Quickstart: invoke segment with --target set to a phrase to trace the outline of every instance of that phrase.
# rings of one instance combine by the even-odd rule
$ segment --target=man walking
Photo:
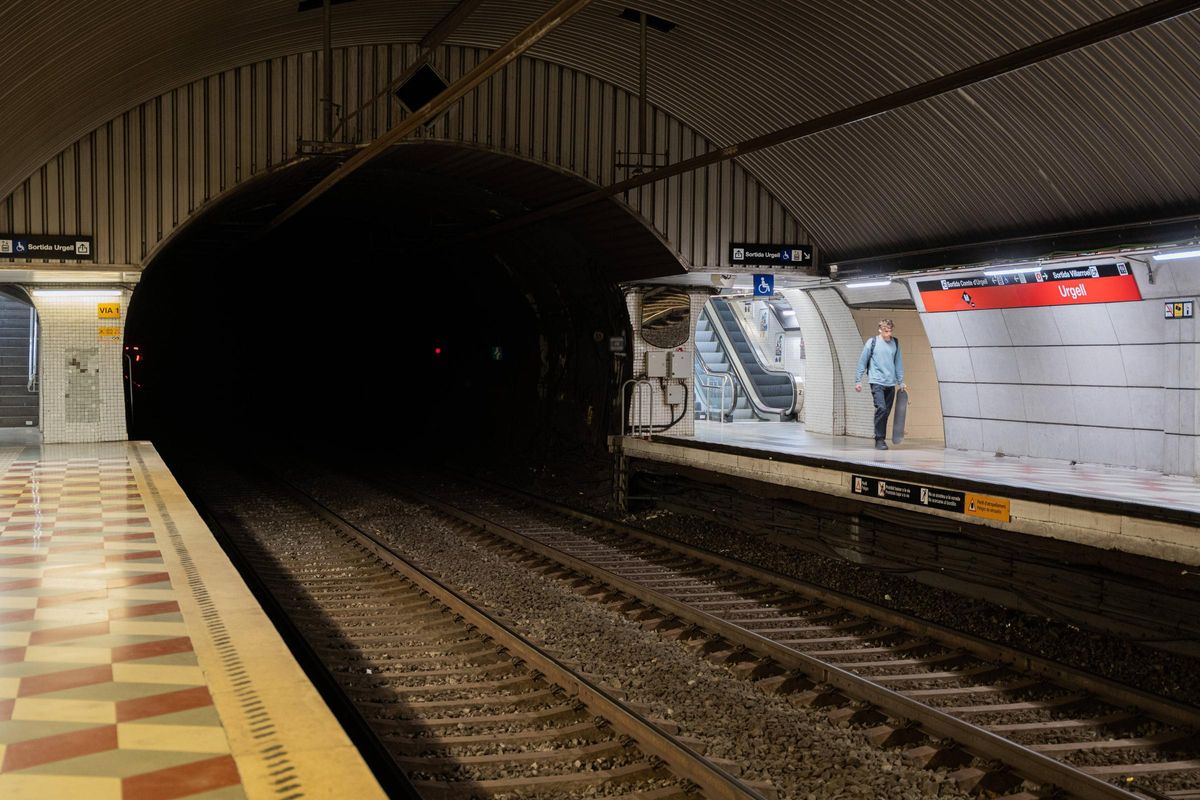
[[[867,372],[875,408],[874,423],[875,447],[879,450],[887,450],[886,435],[887,422],[895,397],[895,390],[908,391],[904,380],[903,364],[898,339],[893,337],[893,323],[891,319],[881,319],[878,324],[878,336],[873,337],[865,343],[857,368],[855,391],[862,392],[862,375]]]

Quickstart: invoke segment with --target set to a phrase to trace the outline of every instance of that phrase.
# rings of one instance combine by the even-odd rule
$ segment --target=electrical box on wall
[[[646,376],[652,378],[664,378],[668,377],[668,351],[651,351],[646,353]]]
[[[674,406],[682,405],[685,401],[685,386],[678,383],[670,383],[667,388],[667,405]]]
[[[679,378],[683,378],[687,376],[691,368],[690,353],[677,350],[670,353],[670,368],[671,376]]]

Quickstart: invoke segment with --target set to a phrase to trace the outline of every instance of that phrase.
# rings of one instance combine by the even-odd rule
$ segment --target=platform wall
[[[1140,468],[1182,475],[1200,475],[1200,371],[1200,349],[1194,320],[1168,321],[1163,318],[1163,299],[1193,299],[1200,290],[1200,263],[1172,262],[1156,267],[1153,283],[1146,263],[1132,263],[1144,300],[1120,303],[921,314],[938,373],[947,447]]]
[[[119,441],[127,439],[123,377],[123,331],[131,292],[125,291],[119,298],[95,296],[33,296],[41,328],[40,353],[40,424],[44,444]],[[119,302],[120,318],[99,318],[97,304]]]

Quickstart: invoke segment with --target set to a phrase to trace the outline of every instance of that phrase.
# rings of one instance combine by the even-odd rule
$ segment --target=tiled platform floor
[[[382,797],[382,792],[152,448],[143,442],[101,445],[0,448],[0,798],[124,798],[128,800],[179,798]]]
[[[697,421],[695,436],[655,437],[680,443],[695,441],[777,453],[800,455],[924,474],[970,479],[1055,493],[1108,499],[1128,503],[1200,513],[1200,483],[1191,477],[1172,476],[1141,470],[1018,457],[999,457],[993,454],[945,449],[940,443],[909,440],[887,451],[875,451],[873,440],[854,437],[836,437],[810,433],[799,423]]]

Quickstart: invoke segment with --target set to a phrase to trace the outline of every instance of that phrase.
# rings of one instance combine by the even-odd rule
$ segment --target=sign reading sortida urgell
[[[92,236],[70,235],[12,234],[0,233],[0,259],[40,259],[64,261],[92,261],[94,249]]]
[[[729,248],[729,263],[731,267],[757,267],[770,266],[785,269],[805,269],[813,266],[813,249],[811,245],[795,244],[779,244],[732,242]]]

